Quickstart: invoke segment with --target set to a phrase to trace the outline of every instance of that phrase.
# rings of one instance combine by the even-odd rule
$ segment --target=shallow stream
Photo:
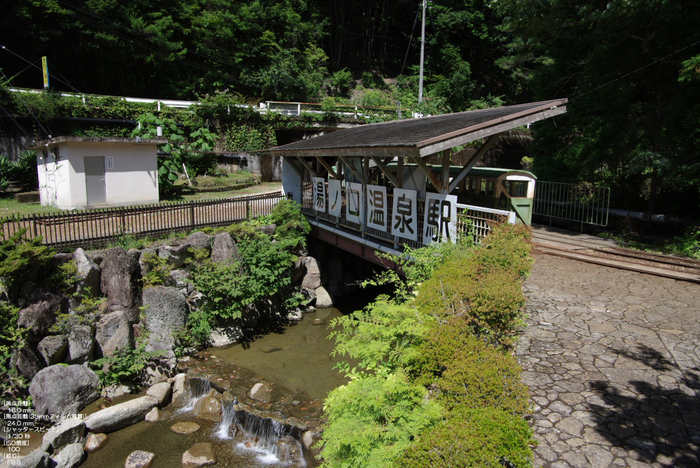
[[[343,315],[338,309],[332,308],[305,314],[301,321],[267,331],[251,341],[224,349],[211,348],[180,365],[191,374],[206,375],[214,385],[224,387],[244,405],[259,413],[281,416],[286,420],[302,421],[313,428],[321,424],[322,399],[334,388],[347,382],[334,367],[338,359],[330,357],[335,341],[327,338],[330,330],[328,325],[331,319]],[[90,455],[82,466],[89,468],[121,468],[129,454],[135,450],[144,450],[157,454],[152,468],[181,466],[182,454],[195,444],[201,442],[211,442],[218,459],[217,466],[236,467],[285,467],[308,466],[302,461],[284,461],[275,456],[275,451],[283,442],[266,442],[257,434],[247,434],[241,427],[237,430],[197,418],[190,411],[165,410],[160,422],[152,423],[143,421],[109,435],[110,441],[104,448]],[[259,381],[267,382],[274,390],[271,402],[257,401],[248,397],[247,392]],[[201,426],[200,431],[187,435],[175,434],[170,428],[177,422],[195,422]],[[347,303],[345,313],[352,312],[354,305]]]

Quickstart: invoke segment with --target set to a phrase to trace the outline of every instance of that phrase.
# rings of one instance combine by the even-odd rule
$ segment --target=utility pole
[[[423,0],[422,20],[421,33],[421,42],[420,65],[419,84],[418,103],[421,103],[423,98],[423,86],[424,64],[425,42],[425,32],[426,12],[427,0]]]

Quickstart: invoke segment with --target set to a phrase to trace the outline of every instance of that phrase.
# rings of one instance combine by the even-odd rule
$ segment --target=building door
[[[87,197],[87,206],[102,205],[107,204],[105,176],[105,162],[103,156],[92,156],[88,157],[84,157]]]

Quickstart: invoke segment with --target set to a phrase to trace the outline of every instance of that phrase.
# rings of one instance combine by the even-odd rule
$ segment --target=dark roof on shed
[[[524,104],[427,117],[370,124],[342,130],[307,140],[300,141],[270,149],[276,153],[280,153],[284,156],[375,156],[379,157],[400,156],[424,156],[496,134],[566,112],[567,99],[558,99]]]

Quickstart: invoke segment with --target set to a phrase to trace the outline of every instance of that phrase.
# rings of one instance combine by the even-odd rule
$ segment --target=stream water
[[[110,441],[104,448],[90,455],[82,466],[89,468],[121,468],[129,454],[135,450],[144,450],[157,454],[152,468],[181,466],[183,453],[198,442],[211,442],[218,459],[217,466],[236,467],[291,467],[315,465],[314,459],[305,462],[299,442],[300,432],[291,437],[289,425],[277,423],[274,419],[299,422],[309,427],[318,427],[322,421],[322,400],[330,390],[347,382],[334,368],[337,359],[330,357],[335,340],[328,339],[330,319],[343,315],[337,308],[320,310],[305,315],[303,320],[270,330],[251,341],[224,349],[210,349],[182,364],[190,375],[205,375],[215,387],[227,391],[241,403],[237,408],[246,408],[247,412],[235,411],[232,403],[224,405],[223,422],[217,423],[196,418],[191,411],[197,399],[209,392],[208,383],[201,388],[196,388],[198,379],[190,379],[195,385],[191,391],[191,397],[184,407],[169,409],[163,412],[161,421],[154,423],[143,421],[109,435]],[[258,401],[247,397],[251,387],[261,380],[273,389],[271,401]],[[200,430],[188,435],[175,434],[170,428],[177,422],[195,422],[201,426]],[[356,304],[346,303],[344,313],[352,312]],[[270,419],[266,415],[277,416]]]

